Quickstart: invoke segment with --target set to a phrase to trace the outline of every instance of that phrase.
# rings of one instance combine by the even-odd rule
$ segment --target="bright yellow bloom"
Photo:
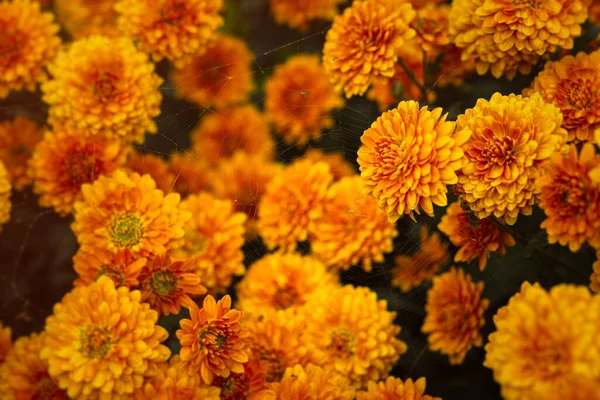
[[[148,56],[137,49],[132,41],[125,38],[109,38],[101,36],[92,36],[74,42],[62,51],[48,68],[53,78],[42,85],[43,99],[50,107],[48,122],[53,125],[63,125],[80,131],[82,135],[93,135],[100,134],[112,139],[121,138],[127,141],[143,141],[145,132],[155,133],[157,128],[152,118],[160,114],[160,105],[162,98],[159,88],[163,81],[154,71],[154,65],[148,60]]]
[[[103,276],[90,285],[75,288],[54,306],[53,313],[46,321],[46,329],[47,335],[39,357],[48,362],[50,376],[57,380],[60,388],[66,389],[70,398],[86,399],[109,398],[117,400],[129,399],[134,390],[141,387],[144,377],[153,375],[157,373],[158,364],[168,359],[171,351],[160,343],[169,337],[167,331],[156,324],[159,315],[146,303],[141,303],[141,292],[131,291],[126,287],[116,289],[112,279]]]
[[[0,233],[2,230],[2,225],[7,222],[10,218],[11,208],[11,204],[10,199],[12,186],[9,180],[8,173],[2,161],[0,161]]]
[[[181,175],[177,175],[171,172],[167,163],[162,157],[149,153],[142,153],[136,149],[129,152],[126,164],[127,171],[135,172],[141,175],[148,173],[157,184],[157,188],[163,191],[163,193],[168,193],[174,190],[175,179],[180,179]]]
[[[302,365],[298,364],[293,367],[287,368],[283,377],[280,382],[272,383],[271,386],[275,392],[277,400],[299,400],[303,399],[318,400],[328,400],[332,399],[341,400],[354,400],[355,390],[347,378],[336,374],[329,369],[312,364]]]
[[[400,102],[398,107],[381,115],[361,137],[362,146],[358,151],[358,163],[368,191],[377,199],[379,207],[385,211],[390,222],[394,222],[405,213],[414,219],[413,211],[419,214],[419,207],[428,215],[433,216],[433,205],[447,206],[447,185],[454,184],[458,181],[457,172],[465,164],[463,151],[461,147],[468,140],[471,133],[468,127],[461,126],[457,130],[454,122],[447,121],[440,107],[430,111],[425,107],[419,108],[417,101]]]
[[[515,223],[519,214],[530,215],[539,194],[534,181],[543,173],[544,166],[553,153],[560,150],[566,140],[566,130],[561,128],[562,116],[558,108],[543,101],[538,93],[529,98],[515,95],[503,96],[499,93],[495,93],[490,100],[479,99],[474,108],[468,109],[457,118],[457,126],[461,129],[469,129],[473,132],[469,140],[462,146],[467,164],[462,168],[458,181],[457,191],[479,219],[492,215],[510,225]]]
[[[368,391],[357,391],[357,400],[443,400],[440,398],[424,394],[426,386],[426,382],[425,378],[420,378],[415,381],[409,378],[405,381],[394,377],[388,377],[385,381],[381,381],[377,383],[372,381],[368,382]]]
[[[275,400],[275,392],[269,388],[266,381],[266,377],[267,363],[254,359],[244,364],[244,373],[231,373],[227,378],[216,376],[213,385],[221,389],[221,399],[226,400],[235,400],[239,399],[250,400]]]
[[[195,55],[203,53],[215,37],[217,29],[224,23],[223,19],[219,14],[223,7],[223,0],[118,0],[114,8],[119,14],[118,25],[124,35],[129,37],[138,42],[140,49],[145,52],[151,53],[156,62],[166,57],[178,67],[183,67]]]
[[[12,331],[10,327],[5,327],[0,320],[0,365],[4,362],[7,355],[12,347]]]
[[[270,10],[275,20],[280,24],[286,24],[291,27],[303,32],[307,30],[310,22],[314,20],[332,20],[337,14],[338,5],[344,2],[344,0],[306,0],[302,1],[292,0],[270,0]]]
[[[115,253],[103,248],[95,247],[90,249],[79,251],[73,258],[74,269],[80,277],[74,282],[75,286],[85,286],[90,284],[98,279],[102,276],[107,276],[112,279],[116,287],[125,286],[131,289],[137,287],[139,283],[138,278],[142,269],[147,263],[147,258],[134,258],[131,252],[127,249],[121,250]]]
[[[405,41],[415,37],[416,32],[409,26],[416,15],[410,3],[400,0],[367,0],[365,1],[354,1],[351,6],[345,9],[342,15],[335,17],[333,24],[327,33],[323,53],[323,64],[331,81],[339,92],[343,90],[347,98],[365,93],[375,77],[393,77],[398,50]]]
[[[80,38],[82,34],[92,29],[100,30],[101,29],[116,29],[117,15],[114,6],[118,0],[54,0],[54,10],[61,25],[72,35]]]
[[[16,190],[21,190],[32,182],[31,172],[28,164],[37,143],[43,139],[43,130],[37,123],[29,119],[22,117],[17,117],[12,120],[0,123],[0,159],[4,164],[7,170],[11,183]]]
[[[315,148],[309,148],[303,156],[304,159],[310,160],[315,163],[322,161],[329,165],[331,174],[333,175],[333,181],[338,181],[344,177],[356,175],[355,167],[348,162],[344,157],[344,153],[336,152],[326,152],[323,150]]]
[[[20,90],[24,88],[30,91],[34,91],[37,83],[47,80],[46,66],[55,56],[61,44],[61,40],[58,36],[59,26],[53,22],[54,18],[53,14],[48,12],[41,12],[39,3],[28,0],[14,0],[0,2],[0,42],[0,99],[7,97],[11,90]]]
[[[309,232],[312,253],[330,267],[336,270],[343,269],[348,269],[353,265],[360,264],[365,271],[371,271],[373,262],[383,262],[385,253],[393,251],[393,240],[398,234],[395,224],[389,222],[387,216],[378,206],[374,198],[364,192],[365,185],[361,177],[356,175],[351,177],[346,177],[337,182],[333,183],[326,193],[322,215],[316,219]]]
[[[208,161],[204,158],[197,157],[190,153],[177,152],[172,154],[168,161],[167,178],[173,177],[174,181],[172,190],[178,193],[184,198],[192,194],[197,194],[209,188],[212,178],[212,171]]]

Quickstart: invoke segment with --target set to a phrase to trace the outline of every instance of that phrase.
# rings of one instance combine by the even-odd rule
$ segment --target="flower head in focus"
[[[240,399],[251,400],[275,400],[275,393],[268,386],[266,380],[266,374],[267,364],[258,360],[253,359],[243,365],[244,369],[244,373],[232,373],[227,377],[216,376],[212,385],[221,388],[221,400],[236,400]]]
[[[76,37],[80,37],[87,32],[93,29],[100,30],[116,30],[117,14],[114,7],[118,0],[54,0],[54,9],[58,20],[65,29],[72,35]]]
[[[159,189],[166,193],[173,191],[173,187],[177,177],[178,179],[181,175],[177,176],[169,170],[169,166],[165,160],[159,156],[151,153],[142,153],[136,149],[133,149],[128,155],[125,167],[130,171],[140,174],[140,175],[149,174],[156,183],[158,189]]]
[[[281,381],[271,384],[271,386],[275,392],[278,399],[302,399],[327,400],[331,399],[342,400],[350,400],[354,399],[355,393],[355,389],[349,380],[345,377],[334,373],[329,369],[313,364],[308,364],[304,365],[298,364],[293,367],[287,368]]]
[[[357,391],[357,400],[442,400],[439,398],[424,394],[426,386],[426,382],[425,378],[420,378],[415,381],[409,378],[405,381],[395,377],[389,377],[384,381],[377,382],[371,381],[368,383],[367,390]]]
[[[12,186],[9,179],[8,173],[2,161],[0,161],[0,232],[1,232],[3,224],[9,221],[11,212],[11,203],[10,199]]]
[[[337,14],[338,5],[344,2],[344,0],[306,0],[302,1],[292,0],[270,0],[270,10],[275,20],[280,24],[285,24],[302,32],[306,31],[310,22],[314,20],[332,20]]]
[[[179,193],[184,198],[194,194],[198,194],[203,191],[208,189],[213,178],[213,172],[208,162],[205,158],[198,157],[191,153],[183,152],[172,153],[168,161],[167,178],[173,180],[173,187],[172,191]]]
[[[98,279],[102,276],[108,276],[114,283],[116,287],[125,286],[132,289],[139,285],[138,278],[142,269],[147,264],[147,259],[143,257],[139,258],[134,258],[131,252],[127,249],[119,251],[115,253],[100,247],[96,247],[92,249],[79,251],[73,258],[74,269],[80,277],[74,282],[75,286],[85,286],[90,284]]]
[[[335,152],[327,152],[321,149],[313,148],[309,148],[306,152],[303,157],[315,163],[322,161],[329,165],[331,174],[333,175],[333,182],[338,181],[342,178],[352,176],[356,174],[355,167],[346,160],[343,153]]]
[[[38,124],[31,120],[23,117],[17,117],[12,120],[0,123],[0,159],[4,164],[7,170],[11,183],[16,190],[21,190],[32,182],[31,172],[28,164],[35,147],[43,139],[43,129]]]

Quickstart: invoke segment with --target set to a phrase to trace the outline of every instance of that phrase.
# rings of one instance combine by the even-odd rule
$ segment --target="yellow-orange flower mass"
[[[168,166],[166,178],[174,180],[170,192],[173,191],[178,193],[184,198],[192,194],[197,194],[204,190],[207,190],[212,179],[212,171],[208,161],[204,158],[200,158],[191,153],[183,152],[172,153],[168,161]]]
[[[381,381],[377,383],[372,381],[368,383],[367,391],[358,391],[356,399],[359,400],[443,400],[438,397],[434,397],[425,394],[426,382],[425,378],[420,378],[415,381],[409,378],[405,381],[394,377],[388,377],[385,381]]]
[[[334,374],[331,370],[314,364],[309,364],[303,365],[297,364],[296,366],[287,368],[283,377],[280,382],[273,383],[271,386],[275,392],[277,400],[292,399],[331,400],[329,399],[344,400],[350,400],[354,399],[355,389],[349,380],[342,376]]]
[[[120,138],[129,141],[143,141],[145,132],[156,133],[156,125],[152,118],[159,115],[162,96],[159,90],[162,80],[154,71],[154,66],[148,59],[147,55],[137,50],[133,42],[126,38],[111,38],[100,36],[92,36],[74,42],[62,51],[48,68],[53,78],[42,85],[43,99],[50,107],[48,122],[53,125],[63,125],[80,130],[82,135],[93,135],[100,134],[112,139]]]
[[[461,126],[455,130],[455,122],[447,121],[440,107],[430,111],[425,107],[419,108],[419,104],[413,101],[399,102],[398,107],[382,114],[361,137],[362,146],[358,151],[358,164],[367,189],[378,202],[379,207],[387,214],[390,222],[394,222],[405,213],[414,219],[414,213],[419,214],[421,208],[427,215],[434,216],[433,204],[444,207],[447,203],[447,185],[458,182],[457,171],[466,164],[461,146],[469,139],[471,133],[469,127]]]
[[[286,24],[293,28],[303,31],[307,29],[310,22],[314,20],[332,20],[337,14],[338,5],[344,2],[344,0],[306,0],[302,1],[292,0],[270,0],[270,9],[273,16],[276,21],[281,24]]]
[[[115,253],[103,248],[95,247],[95,248],[78,252],[73,258],[73,266],[79,277],[74,283],[77,286],[85,286],[90,284],[102,276],[107,276],[112,279],[116,287],[126,286],[131,289],[137,287],[139,283],[138,278],[142,269],[147,264],[147,259],[143,257],[136,259],[128,249],[122,250]]]
[[[600,251],[596,251],[596,260],[593,264],[593,271],[590,277],[590,289],[591,291],[596,293],[600,293]]]
[[[250,400],[275,400],[275,392],[269,388],[266,381],[266,375],[267,363],[253,359],[243,365],[244,369],[244,373],[232,373],[227,377],[216,376],[212,384],[221,389],[221,399],[226,400],[235,400],[239,399]]]
[[[305,159],[310,160],[315,163],[322,161],[329,165],[333,177],[333,181],[338,181],[344,177],[356,175],[355,167],[344,158],[344,153],[334,152],[330,151],[328,152],[321,149],[313,148],[309,148],[303,156]]]
[[[11,203],[10,199],[12,186],[9,179],[7,171],[2,161],[0,161],[0,233],[2,230],[2,225],[7,222],[10,218],[11,210]]]
[[[46,329],[47,335],[39,357],[48,362],[50,376],[57,380],[59,387],[66,390],[70,398],[91,399],[109,398],[126,400],[136,389],[141,387],[144,377],[156,374],[159,363],[166,361],[170,355],[170,350],[160,343],[168,337],[167,331],[156,324],[159,315],[146,303],[141,303],[141,292],[131,291],[126,287],[115,288],[113,281],[104,276],[88,286],[76,287],[54,306],[53,313],[46,321]]]
[[[530,215],[539,194],[534,181],[543,173],[544,166],[553,153],[560,150],[566,140],[567,133],[565,129],[561,128],[562,116],[558,108],[543,101],[539,94],[533,94],[530,98],[515,95],[503,96],[499,93],[495,93],[490,100],[479,99],[474,108],[468,109],[457,118],[458,129],[472,129],[472,136],[463,146],[466,162],[458,179],[457,192],[461,194],[462,198],[480,219],[492,215],[510,225],[515,223],[519,214]]]
[[[12,120],[0,123],[0,159],[4,164],[7,170],[11,183],[16,190],[20,190],[31,183],[32,179],[28,165],[30,159],[33,153],[35,147],[43,137],[43,130],[37,123],[29,119],[22,117],[17,117]]]
[[[58,20],[65,29],[75,37],[80,37],[85,33],[93,29],[100,31],[105,30],[116,30],[117,14],[114,7],[118,0],[104,0],[100,1],[92,0],[54,0],[53,4]]]
[[[128,155],[126,165],[126,169],[141,175],[145,174],[149,174],[156,183],[157,188],[163,191],[163,193],[167,193],[172,192],[175,182],[182,175],[177,175],[171,172],[167,163],[161,156],[150,153],[140,153],[137,149],[133,149]]]
[[[332,27],[328,30],[323,51],[323,64],[330,79],[338,91],[343,90],[347,98],[365,93],[374,78],[393,76],[398,50],[406,41],[414,37],[416,32],[409,26],[416,14],[410,3],[402,0],[367,0],[365,1],[354,1],[351,6],[345,9],[342,15],[335,17]]]

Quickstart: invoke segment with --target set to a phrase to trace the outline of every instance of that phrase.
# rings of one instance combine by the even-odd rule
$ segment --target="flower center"
[[[278,309],[286,309],[296,304],[298,300],[298,294],[295,288],[288,284],[284,287],[277,288],[272,300],[273,306]]]
[[[18,38],[18,32],[17,32],[9,27],[7,21],[0,21],[0,29],[3,33],[0,36],[0,58],[4,58],[8,59],[12,56],[14,56],[17,52],[19,48],[19,42],[22,42]]]
[[[331,335],[331,342],[327,348],[331,350],[336,357],[345,358],[350,357],[353,353],[354,342],[354,338],[350,332],[346,329],[343,328],[334,330]]]
[[[100,172],[100,168],[96,167],[94,160],[89,158],[88,156],[82,153],[74,153],[64,160],[64,168],[71,183],[76,186],[81,186],[82,184],[90,182],[96,179]]]
[[[119,213],[115,215],[110,223],[109,229],[110,239],[113,244],[119,248],[131,248],[139,244],[143,236],[143,224],[141,220],[138,216]]]
[[[221,353],[227,345],[228,341],[228,332],[222,327],[217,325],[213,322],[204,328],[199,334],[198,338],[198,342],[200,349],[204,348],[210,353]]]
[[[176,277],[174,273],[170,271],[160,271],[153,274],[150,280],[150,286],[154,292],[164,296],[172,293],[176,288]]]
[[[184,241],[184,247],[193,255],[197,255],[205,251],[207,247],[207,241],[204,235],[195,230],[189,230],[185,232]]]
[[[514,6],[518,8],[541,8],[543,5],[543,1],[539,0],[512,0],[513,7]]]
[[[122,271],[117,270],[118,266],[102,266],[98,272],[96,276],[95,280],[97,280],[102,276],[106,276],[110,278],[114,282],[116,286],[122,286],[125,281],[125,277]]]
[[[283,376],[285,371],[286,367],[281,360],[283,359],[282,355],[280,352],[260,346],[260,347],[252,351],[256,350],[256,356],[259,360],[268,362],[268,369],[266,374],[266,378],[267,382],[279,382]]]
[[[80,339],[81,341],[81,347],[80,351],[85,353],[92,358],[107,356],[112,348],[113,342],[108,330],[96,327],[94,328],[88,328],[84,331],[82,331]]]
[[[232,373],[229,377],[225,378],[219,376],[215,378],[213,385],[221,388],[221,400],[242,400],[246,399],[250,386],[246,375],[242,374]]]

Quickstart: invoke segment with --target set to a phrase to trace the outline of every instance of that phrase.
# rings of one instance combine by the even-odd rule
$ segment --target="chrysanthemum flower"
[[[211,293],[217,293],[225,291],[229,286],[234,275],[242,275],[245,270],[243,262],[244,256],[242,250],[244,239],[246,215],[239,212],[235,212],[231,201],[218,199],[204,192],[197,195],[190,195],[181,203],[181,209],[193,215],[184,225],[185,234],[183,246],[173,252],[174,257],[181,259],[194,258],[195,267],[191,268],[199,275],[203,285],[209,289]]]
[[[3,363],[7,355],[12,347],[12,331],[10,327],[5,327],[0,320],[0,365]]]
[[[384,254],[393,251],[393,240],[398,234],[395,224],[389,222],[385,213],[378,207],[377,203],[373,197],[364,193],[365,184],[360,176],[355,176],[343,178],[339,181],[332,184],[326,193],[322,215],[311,226],[309,233],[309,239],[313,254],[334,270],[349,269],[352,265],[359,264],[366,271],[372,271],[372,262],[384,262]]]
[[[126,399],[141,385],[144,377],[156,374],[157,364],[168,359],[170,352],[168,348],[160,344],[169,336],[165,329],[157,325],[158,313],[150,308],[149,304],[140,302],[141,296],[139,291],[131,291],[126,287],[115,288],[113,281],[104,275],[90,285],[75,288],[54,306],[53,313],[46,321],[46,329],[47,335],[39,357],[48,362],[50,376],[57,380],[60,388],[66,389],[70,398],[90,399],[101,398]]]
[[[141,175],[148,173],[157,184],[157,188],[163,191],[163,193],[168,193],[174,190],[174,185],[176,178],[175,174],[169,170],[169,166],[165,160],[159,156],[149,153],[142,153],[135,149],[130,151],[127,158],[126,167],[129,171],[137,173]],[[181,174],[176,177],[179,178]]]
[[[368,192],[376,198],[379,206],[388,216],[389,222],[394,222],[405,213],[414,219],[414,212],[419,213],[419,207],[428,215],[433,216],[433,204],[444,207],[447,203],[447,185],[458,182],[457,171],[465,164],[463,151],[460,147],[468,140],[471,133],[468,127],[462,126],[455,130],[455,122],[447,121],[440,107],[430,111],[426,107],[420,108],[416,101],[400,102],[397,108],[382,114],[361,137],[362,146],[358,151],[358,164]]]
[[[315,148],[309,148],[303,156],[304,159],[310,160],[315,163],[322,161],[329,165],[331,174],[333,175],[333,181],[338,181],[344,177],[356,175],[355,167],[352,165],[344,158],[343,153],[337,152],[326,152],[323,150]]]
[[[142,269],[147,263],[147,258],[134,258],[131,252],[127,249],[119,251],[115,253],[103,248],[94,247],[87,250],[80,251],[73,257],[74,269],[80,277],[74,281],[75,286],[83,286],[91,284],[102,276],[107,276],[112,279],[116,287],[125,286],[131,289],[135,288],[139,283],[138,278]]]
[[[74,202],[82,200],[81,188],[83,184],[94,182],[100,175],[109,175],[125,163],[128,148],[119,141],[113,140],[102,135],[87,136],[78,129],[65,126],[55,125],[53,132],[46,132],[43,140],[38,144],[30,161],[32,175],[34,179],[34,192],[39,195],[39,204],[44,207],[53,207],[57,213],[63,216],[73,212]]]
[[[451,44],[445,47],[442,60],[439,64],[439,71],[434,77],[437,87],[445,87],[449,85],[459,87],[463,85],[465,77],[475,73],[475,62],[471,57],[464,60],[462,56],[463,52],[464,51],[453,44]]]
[[[422,227],[420,231],[420,248],[413,256],[400,255],[395,258],[395,266],[392,272],[392,285],[400,288],[404,293],[420,285],[425,281],[430,279],[436,274],[440,267],[446,264],[449,259],[448,245],[441,240],[440,235],[436,232],[429,234],[427,228]]]
[[[271,388],[275,391],[277,400],[294,399],[329,400],[329,399],[344,400],[350,400],[354,399],[355,393],[355,389],[347,378],[334,373],[329,369],[312,364],[303,365],[297,364],[296,366],[287,368],[283,377],[280,382],[271,383]]]
[[[410,3],[400,0],[368,0],[364,1],[354,1],[351,6],[345,9],[342,15],[335,17],[333,24],[327,33],[323,53],[323,64],[336,90],[343,90],[347,98],[364,93],[375,78],[393,76],[398,50],[406,40],[413,38],[417,33],[409,26],[416,14]]]
[[[217,302],[209,294],[204,300],[203,305],[201,309],[193,302],[190,309],[191,319],[181,319],[180,324],[181,328],[176,334],[182,346],[180,354],[183,365],[191,376],[199,373],[204,383],[211,384],[216,376],[227,378],[232,373],[244,373],[243,363],[248,362],[250,352],[246,343],[249,333],[241,324],[243,313],[231,308],[231,297],[227,295]]]
[[[7,222],[10,218],[11,208],[11,204],[10,199],[12,186],[9,180],[8,173],[2,161],[0,161],[0,232],[2,229],[2,225]]]
[[[585,241],[596,247],[600,247],[600,184],[594,184],[590,178],[589,172],[600,164],[600,154],[595,154],[594,144],[586,143],[579,154],[575,146],[571,146],[569,154],[565,157],[559,153],[554,153],[551,158],[551,162],[546,166],[546,174],[536,181],[540,191],[540,205],[547,217],[540,226],[548,232],[548,243],[559,243],[564,246],[568,246],[572,252],[577,252]]]
[[[326,270],[326,266],[312,256],[304,256],[294,253],[286,254],[276,253],[267,255],[251,265],[244,277],[237,287],[238,305],[240,309],[254,313],[263,313],[275,310],[297,309],[319,294],[329,294],[339,286],[338,276]]]
[[[137,41],[140,48],[143,52],[151,53],[156,62],[164,58],[170,59],[177,67],[182,67],[190,60],[192,56],[204,52],[216,35],[216,31],[224,23],[223,19],[219,14],[223,7],[223,0],[118,0],[115,8],[119,15],[118,20],[118,26],[125,35]]]
[[[87,248],[101,247],[114,252],[128,248],[136,257],[161,254],[182,244],[184,234],[183,225],[191,217],[190,212],[179,209],[180,195],[174,192],[164,196],[150,176],[133,173],[128,175],[118,169],[113,176],[102,176],[92,184],[86,184],[82,186],[83,199],[75,203],[75,218],[72,228],[83,250]]]
[[[547,291],[537,284],[532,285],[526,282],[521,286],[521,291],[512,297],[506,306],[500,309],[494,317],[496,331],[489,336],[489,343],[485,346],[486,354],[484,365],[493,370],[495,379],[500,385],[503,398],[509,400],[534,398],[533,394],[537,392],[552,393],[562,385],[574,392],[578,389],[576,385],[577,380],[586,379],[600,381],[600,345],[597,339],[600,297],[591,295],[586,287],[563,284],[558,285]]]
[[[428,60],[435,60],[439,54],[443,52],[450,41],[448,33],[448,18],[450,11],[450,6],[445,4],[435,4],[435,2],[431,2],[416,10],[417,14],[411,26],[416,30],[416,35],[415,39],[420,46],[422,52],[425,52]]]
[[[559,384],[546,386],[534,391],[529,398],[532,400],[563,400],[567,399],[572,400],[600,400],[600,380],[586,377],[576,376],[577,377],[572,377],[567,381]]]
[[[532,211],[532,205],[536,203],[538,191],[534,181],[542,174],[544,166],[553,153],[560,150],[566,140],[566,130],[561,128],[562,116],[558,107],[545,103],[539,94],[534,94],[529,98],[515,95],[503,96],[499,93],[495,93],[490,100],[479,99],[474,108],[468,109],[457,118],[458,129],[472,129],[472,134],[469,140],[461,146],[464,151],[466,163],[459,176],[457,188],[463,199],[480,219],[492,215],[510,225],[515,223],[519,214],[530,215]]]
[[[10,90],[20,90],[24,88],[30,91],[34,91],[37,83],[44,81],[48,77],[44,67],[55,57],[62,42],[57,34],[59,30],[58,24],[53,23],[54,16],[50,12],[41,12],[39,3],[27,0],[13,0],[0,2],[0,48],[0,99],[7,97]]]
[[[347,285],[335,291],[331,291],[323,296],[316,296],[307,306],[311,313],[312,323],[308,324],[303,340],[309,348],[309,361],[350,379],[351,383],[356,386],[365,386],[369,380],[379,380],[385,378],[407,348],[406,344],[397,338],[401,327],[394,324],[396,313],[387,311],[387,300],[377,300],[377,294],[368,288]]]
[[[32,182],[31,175],[28,166],[29,160],[37,143],[42,140],[43,134],[43,130],[33,121],[29,119],[21,117],[17,117],[13,120],[0,123],[0,159],[4,164],[7,170],[11,183],[16,190],[21,190]]]
[[[155,133],[157,128],[152,118],[159,115],[162,96],[159,90],[162,80],[154,71],[154,66],[148,59],[147,55],[138,50],[132,42],[125,38],[111,38],[100,36],[92,36],[74,42],[58,55],[49,68],[52,79],[42,85],[43,99],[50,107],[48,122],[53,125],[61,124],[81,131],[81,135],[92,135],[101,134],[111,139],[120,138],[130,141],[142,141],[146,132]]]
[[[212,177],[213,172],[209,163],[205,158],[197,157],[190,153],[177,152],[172,154],[168,161],[168,167],[167,174],[173,177],[174,181],[172,190],[180,194],[184,198],[192,194],[197,194],[204,190],[208,189],[213,178]]]
[[[303,1],[291,0],[270,0],[270,10],[275,20],[280,24],[285,24],[302,32],[306,31],[310,22],[314,20],[332,20],[338,13],[337,9],[339,4],[343,3],[345,0],[307,0]]]
[[[595,2],[591,2],[589,6],[589,8],[588,13],[590,22],[595,25],[599,25],[600,23],[600,4],[599,4]]]
[[[61,25],[72,35],[76,37],[91,29],[116,29],[117,14],[113,7],[118,0],[54,0],[54,10]]]
[[[311,140],[320,139],[322,130],[331,128],[334,124],[331,112],[343,106],[344,102],[340,95],[336,92],[320,62],[319,57],[315,55],[298,55],[289,59],[283,64],[277,67],[265,86],[265,107],[267,118],[271,121],[277,132],[287,144],[305,145]]]
[[[322,162],[314,163],[309,160],[300,160],[294,162],[274,177],[267,186],[266,191],[259,203],[257,228],[269,250],[279,248],[283,251],[295,251],[298,242],[308,240],[308,233],[314,221],[322,215],[327,189],[333,178],[326,163]]]
[[[219,109],[244,102],[254,88],[252,73],[253,56],[245,42],[232,36],[219,34],[207,50],[199,55],[195,55],[183,68],[173,71],[172,76],[173,83],[179,95],[203,108],[212,105]]]
[[[454,262],[470,262],[478,258],[478,265],[480,270],[484,269],[490,256],[491,252],[506,253],[506,247],[511,247],[515,245],[515,241],[512,235],[502,230],[489,218],[485,218],[478,220],[469,217],[470,212],[463,210],[459,202],[455,202],[448,207],[438,226],[439,230],[448,236],[453,245],[459,248],[454,257]]]
[[[377,382],[370,381],[366,391],[357,391],[357,400],[443,400],[438,397],[434,397],[425,394],[426,382],[425,378],[420,378],[415,381],[409,378],[405,381],[395,377],[389,377],[384,381]]]
[[[484,286],[483,282],[474,283],[469,275],[464,273],[463,269],[452,267],[450,271],[433,278],[433,287],[427,292],[426,317],[421,331],[428,335],[429,347],[431,351],[438,351],[448,356],[451,364],[461,364],[467,353],[473,346],[481,347],[483,342],[480,329],[485,323],[483,315],[489,304],[488,299],[480,299]]]
[[[590,277],[590,289],[593,291],[591,292],[600,293],[600,251],[596,251],[596,256],[597,260],[593,263],[593,272]]]
[[[265,117],[252,105],[246,105],[217,111],[213,114],[205,116],[191,133],[192,147],[197,157],[205,160],[214,165],[223,160],[230,159],[236,152],[241,151],[254,155],[260,155],[270,159],[273,155],[275,144],[270,135],[268,123]]]
[[[569,55],[564,57],[559,61],[546,63],[543,71],[539,73],[529,89],[524,90],[524,94],[529,95],[538,92],[545,102],[553,104],[561,110],[563,117],[562,127],[568,130],[568,141],[593,141],[594,131],[600,128],[600,96],[596,94],[596,89],[600,84],[600,50],[590,54],[578,53],[576,57]]]
[[[267,363],[253,359],[243,365],[244,369],[244,373],[232,373],[227,377],[216,376],[212,385],[221,388],[221,400],[236,400],[240,399],[251,400],[275,400],[275,392],[269,388],[266,381],[266,375]]]

